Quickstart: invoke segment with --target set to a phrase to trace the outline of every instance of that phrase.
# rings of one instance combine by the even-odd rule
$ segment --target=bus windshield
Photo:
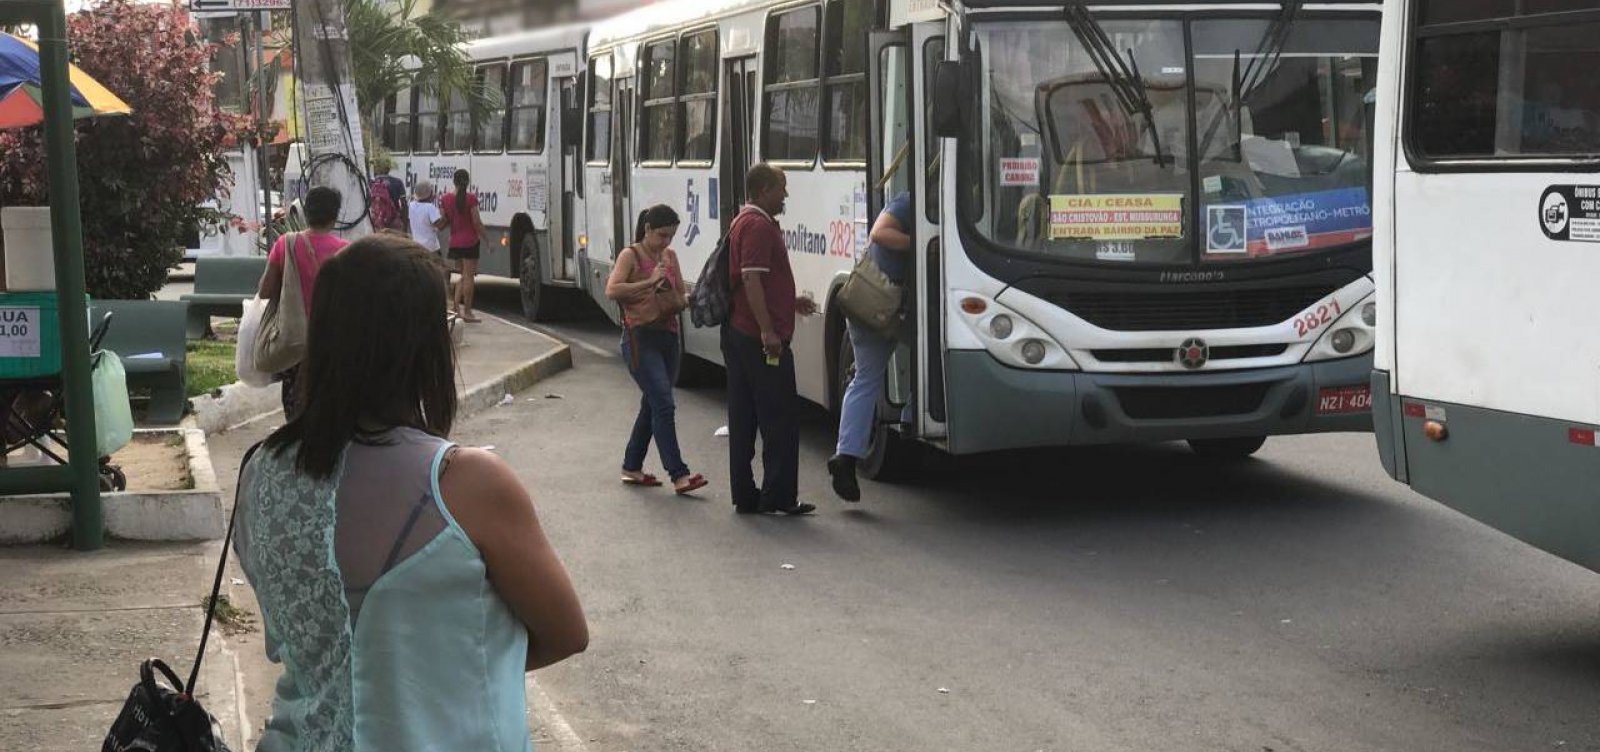
[[[1369,130],[1379,28],[1377,20],[1303,18],[1279,29],[1271,18],[1207,19],[1105,18],[1094,23],[1115,59],[1092,55],[1083,40],[1094,38],[1066,20],[984,22],[977,27],[985,112],[981,131],[984,203],[978,231],[1002,247],[1080,262],[1154,264],[1224,263],[1333,249],[1371,237]]]

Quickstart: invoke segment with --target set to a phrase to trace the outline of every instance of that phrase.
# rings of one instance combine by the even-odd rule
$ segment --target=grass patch
[[[215,623],[225,634],[234,635],[255,631],[255,622],[253,613],[232,603],[227,594],[218,594],[217,599],[217,606],[215,614]],[[211,599],[207,596],[201,598],[200,605],[204,610]]]
[[[209,393],[222,386],[234,383],[237,379],[234,368],[235,344],[230,341],[208,340],[192,340],[187,343],[187,396],[191,398]]]

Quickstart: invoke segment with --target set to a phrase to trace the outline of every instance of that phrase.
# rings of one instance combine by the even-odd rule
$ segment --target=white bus
[[[1271,434],[1369,430],[1373,306],[1369,138],[1381,8],[1375,2],[1187,3],[968,0],[952,4],[905,0],[668,0],[594,26],[588,42],[583,206],[588,242],[578,250],[585,286],[604,309],[603,280],[639,209],[662,201],[685,217],[676,247],[687,270],[697,271],[738,208],[746,166],[761,159],[786,169],[791,197],[782,220],[799,289],[817,298],[823,313],[801,321],[794,341],[800,393],[821,406],[838,402],[852,357],[833,295],[864,248],[867,228],[889,195],[910,190],[915,201],[915,338],[905,343],[891,372],[885,419],[909,400],[916,408],[910,425],[884,419],[863,472],[893,475],[909,439],[959,454],[1025,447],[1177,440],[1214,456],[1247,456]],[[687,355],[720,362],[716,332],[685,327]]]
[[[564,307],[579,300],[575,243],[578,239],[576,208],[578,132],[562,113],[577,113],[579,66],[585,55],[586,26],[567,26],[474,41],[465,47],[481,78],[504,93],[504,107],[476,119],[460,93],[440,92],[421,85],[391,98],[383,104],[380,139],[410,189],[419,178],[431,180],[440,196],[451,190],[455,170],[469,169],[489,236],[484,241],[480,270],[484,274],[520,279],[524,312],[530,319],[546,320],[560,315]]]
[[[1375,265],[1379,283],[1379,331],[1373,385],[1377,434],[1384,467],[1399,481],[1476,519],[1592,570],[1600,570],[1595,488],[1600,487],[1600,341],[1588,303],[1600,274],[1600,86],[1586,63],[1600,62],[1600,7],[1591,0],[1553,0],[1523,3],[1455,0],[1391,0],[1386,7],[1378,122]]]

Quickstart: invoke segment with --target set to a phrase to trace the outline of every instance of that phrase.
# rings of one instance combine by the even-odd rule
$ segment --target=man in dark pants
[[[783,212],[787,191],[785,174],[780,170],[761,162],[750,169],[746,179],[748,202],[730,228],[728,251],[731,278],[736,279],[731,318],[722,328],[721,343],[727,369],[730,453],[730,480],[734,505],[739,513],[764,513],[809,514],[816,506],[798,501],[799,426],[794,360],[789,344],[794,332],[796,315],[812,315],[816,309],[814,300],[796,297],[795,284],[782,234],[775,217]],[[757,431],[762,438],[764,478],[757,488],[752,469]]]

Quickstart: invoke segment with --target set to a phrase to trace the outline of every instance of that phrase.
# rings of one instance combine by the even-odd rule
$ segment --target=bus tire
[[[918,466],[920,447],[913,441],[902,436],[898,426],[890,424],[900,411],[890,404],[885,397],[880,398],[874,418],[874,428],[870,437],[867,455],[857,463],[858,476],[878,482],[896,482],[908,479]],[[836,341],[834,402],[831,413],[836,427],[841,423],[844,394],[855,373],[854,351],[847,330],[841,332]]]
[[[521,300],[524,316],[530,320],[538,322],[552,321],[559,318],[560,308],[556,290],[542,283],[541,260],[535,231],[529,230],[522,233],[520,240],[521,267],[519,277]]]
[[[1252,437],[1238,437],[1218,439],[1191,439],[1187,441],[1192,451],[1198,456],[1215,459],[1243,459],[1252,455],[1262,447],[1266,440],[1266,436],[1254,436]]]

